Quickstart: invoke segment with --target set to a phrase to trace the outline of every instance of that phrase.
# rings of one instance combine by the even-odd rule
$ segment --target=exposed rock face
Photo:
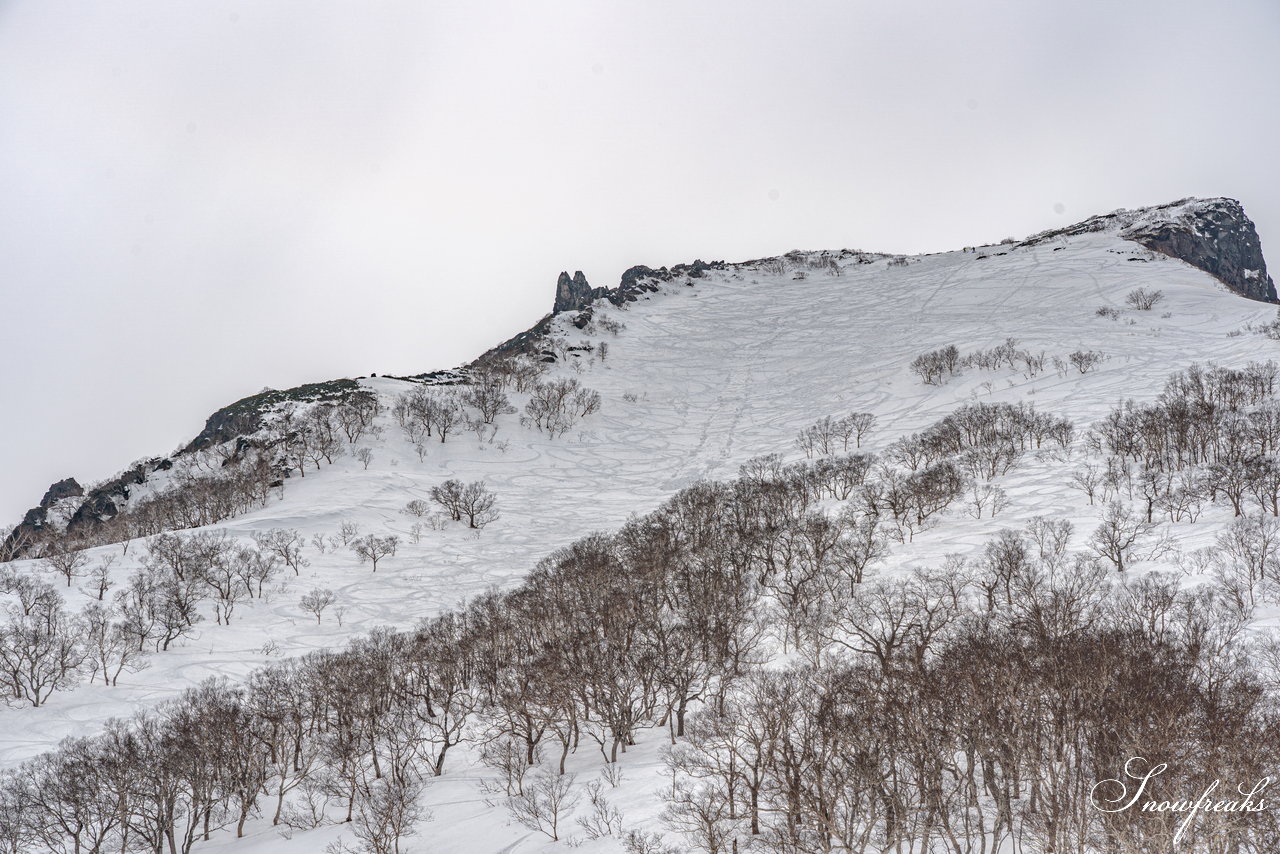
[[[19,557],[31,537],[39,533],[49,521],[48,510],[58,502],[65,499],[83,496],[85,491],[74,478],[66,478],[51,485],[46,492],[37,506],[27,511],[22,520],[0,543],[0,559],[7,560]]]
[[[97,486],[89,492],[84,501],[68,521],[67,529],[69,534],[87,528],[91,529],[95,525],[113,518],[131,495],[130,487],[144,484],[147,480],[149,468],[152,472],[170,469],[173,463],[166,458],[154,458],[145,463],[141,463],[118,476]]]
[[[1121,210],[1091,218],[1067,227],[1051,230],[1028,238],[1022,245],[1032,246],[1054,238],[1110,230],[1149,249],[1183,261],[1216,277],[1232,291],[1249,298],[1269,302],[1278,302],[1275,285],[1267,271],[1256,229],[1237,200],[1226,198],[1186,199],[1164,205],[1134,210]]]
[[[597,297],[604,293],[605,288],[592,289],[582,271],[576,271],[571,280],[567,272],[561,272],[557,284],[553,313],[557,313],[584,309]]]
[[[1273,281],[1268,274],[1254,223],[1249,219],[1238,200],[1220,198],[1182,206],[1170,212],[1171,216],[1137,223],[1121,231],[1121,236],[1160,253],[1179,259],[1214,276],[1235,292],[1252,299],[1277,303],[1277,292]]]
[[[65,498],[84,496],[84,491],[80,484],[73,478],[67,478],[51,485],[39,503],[39,507],[46,508]]]
[[[263,411],[271,407],[288,401],[309,402],[325,400],[341,401],[346,395],[359,392],[359,385],[356,381],[346,378],[324,382],[307,384],[286,390],[267,390],[232,403],[209,416],[203,429],[187,446],[182,449],[182,453],[198,450],[251,434],[261,428]]]
[[[708,262],[696,260],[691,264],[679,264],[669,269],[665,267],[655,269],[642,265],[634,266],[623,273],[618,288],[591,287],[582,272],[578,270],[571,279],[567,272],[561,272],[557,284],[553,314],[565,311],[578,311],[585,310],[598,299],[604,298],[617,306],[636,301],[643,294],[656,291],[660,282],[670,281],[681,276],[694,279],[703,277],[708,270],[726,268],[724,261]]]

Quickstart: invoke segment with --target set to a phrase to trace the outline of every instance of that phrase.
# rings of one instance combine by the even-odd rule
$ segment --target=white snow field
[[[1122,399],[1153,400],[1169,374],[1196,362],[1236,366],[1277,357],[1280,344],[1243,328],[1272,320],[1276,308],[1236,296],[1207,274],[1104,232],[1057,239],[1029,248],[999,246],[914,257],[904,267],[833,252],[840,272],[809,263],[818,253],[710,272],[700,279],[669,282],[624,310],[602,303],[595,312],[626,325],[620,333],[587,336],[559,315],[556,332],[572,345],[584,339],[608,342],[607,360],[586,352],[549,367],[550,375],[573,377],[602,394],[603,406],[562,437],[550,439],[506,415],[492,444],[464,431],[433,445],[423,462],[388,413],[381,438],[362,440],[375,454],[367,470],[350,456],[289,482],[283,500],[219,526],[238,538],[279,526],[328,535],[350,520],[365,533],[397,533],[403,545],[373,572],[347,549],[322,553],[308,545],[300,578],[288,571],[268,601],[250,600],[238,606],[230,626],[216,626],[211,613],[178,648],[151,656],[148,669],[122,675],[119,686],[85,685],[55,694],[42,707],[0,707],[0,766],[13,766],[70,735],[93,734],[108,720],[157,703],[212,675],[239,680],[268,659],[339,645],[374,626],[405,628],[491,586],[512,587],[544,556],[591,531],[614,529],[701,478],[731,478],[748,458],[775,452],[797,460],[796,432],[823,416],[869,410],[879,421],[863,448],[874,450],[930,424],[967,400],[1022,401],[1074,420],[1078,434]],[[975,520],[956,505],[912,542],[893,546],[885,571],[941,561],[946,553],[975,551],[992,532],[1045,514],[1070,518],[1078,549],[1102,511],[1065,482],[1070,464],[1035,456],[996,482],[1009,494],[1009,506],[993,519]],[[509,821],[503,808],[488,805],[475,783],[486,772],[461,751],[425,794],[432,815],[404,851],[477,854],[557,850],[558,844]],[[953,343],[964,353],[1011,337],[1024,348],[1064,359],[1075,350],[1100,350],[1107,358],[1091,373],[1049,368],[1031,380],[1018,371],[968,369],[941,387],[926,386],[907,367],[919,353]],[[485,481],[496,494],[501,518],[478,533],[453,524],[411,543],[405,505],[448,478]],[[659,830],[665,730],[645,732],[623,762],[623,781],[608,793],[629,826]],[[242,841],[223,831],[196,849],[247,854],[316,852],[350,831],[335,825],[286,837],[259,818]],[[1169,526],[1184,552],[1205,545],[1230,520],[1230,508],[1214,505],[1196,522]],[[313,588],[331,588],[347,610],[340,626],[331,607],[320,623],[299,608],[299,598]],[[1125,293],[1137,287],[1161,289],[1166,299],[1152,312],[1125,306]],[[570,759],[580,784],[599,777],[600,754],[586,748]],[[360,381],[389,404],[412,383],[377,377]],[[618,840],[580,841],[584,852],[620,852]],[[120,581],[137,566],[137,545],[114,568]],[[63,586],[71,610],[84,606],[88,596]],[[1172,560],[1139,564],[1134,572],[1170,566]],[[1118,320],[1096,315],[1101,305],[1119,309]]]

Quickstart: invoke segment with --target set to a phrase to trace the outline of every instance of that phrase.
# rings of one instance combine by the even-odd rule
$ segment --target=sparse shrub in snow
[[[240,580],[253,597],[263,598],[265,586],[270,583],[279,571],[280,561],[276,554],[251,547],[236,550],[235,563]]]
[[[227,552],[219,555],[201,571],[200,577],[211,591],[214,599],[216,621],[220,624],[229,625],[236,604],[243,599],[252,595],[252,590],[244,581],[241,575],[241,568],[235,552]]]
[[[1070,363],[1079,373],[1083,374],[1087,373],[1097,367],[1105,358],[1105,354],[1098,351],[1089,350],[1087,351],[1076,351],[1069,354],[1068,359]]]
[[[325,554],[329,544],[329,542],[323,534],[317,533],[312,536],[311,541],[312,545],[322,554]]]
[[[343,521],[339,527],[339,538],[342,546],[347,546],[359,534],[360,528],[357,522]]]
[[[605,836],[620,837],[623,829],[623,817],[620,811],[609,802],[599,781],[593,781],[587,785],[587,793],[591,811],[587,815],[579,817],[576,822],[589,839],[595,840]],[[605,765],[605,769],[619,769],[618,763]],[[610,783],[616,787],[617,783]]]
[[[419,517],[423,517],[427,515],[431,512],[431,504],[424,500],[420,499],[415,499],[408,502],[403,511],[408,515]]]
[[[523,793],[524,781],[529,772],[541,759],[541,747],[536,742],[531,748],[526,741],[508,733],[484,740],[481,746],[480,757],[481,764],[499,773],[497,783],[487,780],[481,780],[481,791],[512,797]]]
[[[1162,301],[1164,296],[1161,290],[1149,290],[1139,287],[1126,294],[1125,300],[1128,305],[1137,310],[1145,311],[1149,310]]]
[[[315,615],[318,625],[321,621],[321,616],[324,610],[334,603],[336,597],[332,590],[315,588],[300,598],[300,606],[303,610]]]
[[[1268,338],[1274,340],[1280,340],[1280,310],[1278,310],[1275,318],[1270,322],[1262,326],[1259,331]]]
[[[366,389],[360,389],[346,395],[334,410],[334,417],[336,421],[349,443],[353,444],[373,428],[375,418],[381,409],[376,393]]]
[[[1051,571],[1056,571],[1064,567],[1069,554],[1068,549],[1075,527],[1067,520],[1041,516],[1036,516],[1029,521],[1025,530],[1027,536],[1036,547],[1036,556],[1043,567]]]
[[[453,521],[461,521],[461,496],[464,486],[461,481],[454,479],[449,479],[439,486],[432,488],[431,493],[432,500],[443,507]]]
[[[1024,368],[1024,376],[1029,379],[1033,379],[1037,376],[1044,370],[1046,361],[1046,355],[1043,350],[1038,353],[1023,350],[1018,352],[1018,357],[1022,363]]]
[[[1096,465],[1086,460],[1082,466],[1072,472],[1069,482],[1072,487],[1078,489],[1086,495],[1090,505],[1094,504],[1095,497],[1102,488],[1104,479],[1103,474]]]
[[[600,315],[595,318],[595,322],[598,324],[599,328],[615,336],[619,334],[626,328],[624,323],[613,319],[606,315]]]
[[[353,830],[357,840],[361,843],[361,854],[401,854],[401,840],[412,832],[417,823],[431,816],[420,804],[420,796],[425,786],[420,779],[397,775],[367,781],[359,788]]]
[[[526,828],[543,834],[553,841],[559,841],[560,824],[567,813],[571,812],[581,798],[574,790],[575,774],[556,774],[548,770],[542,770],[534,773],[524,785],[522,791],[508,798],[507,807],[511,818]]]
[[[491,444],[494,440],[498,428],[498,424],[487,424],[479,417],[473,417],[467,414],[464,418],[466,428],[474,433],[480,443],[480,447],[483,448],[485,444]]]
[[[984,370],[996,370],[1003,366],[1010,368],[1015,368],[1021,356],[1021,351],[1017,348],[1018,341],[1013,338],[1007,338],[1004,342],[994,347],[985,350],[980,349],[966,355],[958,363],[963,366],[972,365]]]
[[[86,667],[91,682],[101,676],[104,685],[116,685],[123,671],[136,672],[145,668],[147,655],[135,642],[118,619],[115,610],[95,601],[81,612],[78,623],[79,633],[87,652]]]
[[[655,832],[630,830],[623,840],[623,848],[626,854],[679,854],[679,849],[666,845],[662,836]]]
[[[1118,320],[1120,318],[1121,314],[1119,310],[1110,306],[1100,306],[1095,313],[1098,316],[1114,320]]]
[[[1251,607],[1257,603],[1259,587],[1263,590],[1262,598],[1272,600],[1280,580],[1280,519],[1259,513],[1236,518],[1230,527],[1216,538],[1220,578],[1236,580],[1238,586],[1247,592],[1247,604]]]
[[[362,463],[364,470],[367,470],[374,457],[372,449],[367,447],[362,447],[357,449],[354,455],[357,460]]]

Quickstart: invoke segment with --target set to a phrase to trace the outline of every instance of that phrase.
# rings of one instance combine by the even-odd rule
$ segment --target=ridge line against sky
[[[629,266],[772,256],[795,248],[925,252],[1021,236],[1121,207],[1134,208],[1194,195],[1238,197],[1258,226],[1265,252],[1280,253],[1280,173],[1272,150],[1280,128],[1280,5],[1260,0],[1112,4],[904,3],[465,3],[209,2],[196,7],[156,1],[77,6],[11,0],[0,7],[0,271],[7,322],[0,349],[6,410],[0,433],[0,522],[15,522],[53,480],[73,475],[86,484],[190,438],[213,409],[261,389],[371,372],[409,373],[457,365],[532,323],[550,308],[556,273],[582,269],[593,285],[613,286]]]

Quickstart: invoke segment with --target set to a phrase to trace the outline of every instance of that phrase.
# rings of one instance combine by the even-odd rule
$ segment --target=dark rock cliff
[[[605,292],[604,288],[592,289],[582,271],[576,271],[571,279],[567,272],[561,272],[557,283],[553,314],[567,311],[580,310],[586,307]]]
[[[1267,271],[1255,225],[1246,214],[1240,202],[1227,198],[1199,199],[1190,198],[1162,205],[1134,210],[1121,210],[1093,217],[1072,225],[1034,235],[1020,245],[1031,246],[1056,238],[1109,230],[1146,248],[1183,261],[1212,275],[1234,292],[1249,298],[1273,303],[1278,301],[1276,288]]]
[[[1277,290],[1267,270],[1255,224],[1249,219],[1240,203],[1233,199],[1219,198],[1185,205],[1171,210],[1167,216],[1139,222],[1121,231],[1121,236],[1154,251],[1179,259],[1214,276],[1235,292],[1252,299],[1277,303]]]

